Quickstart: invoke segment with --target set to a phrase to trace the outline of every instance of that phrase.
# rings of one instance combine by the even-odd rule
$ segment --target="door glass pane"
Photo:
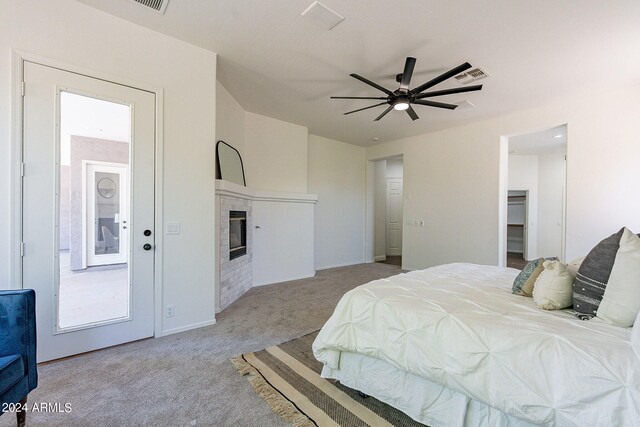
[[[129,194],[129,169],[131,141],[131,106],[62,91],[60,95],[60,148],[58,204],[59,282],[57,290],[57,327],[58,331],[75,329],[100,323],[124,320],[130,317],[130,295],[128,233],[130,226],[128,219],[130,201]]]

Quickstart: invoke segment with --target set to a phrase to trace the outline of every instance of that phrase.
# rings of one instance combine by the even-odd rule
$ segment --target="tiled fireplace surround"
[[[222,311],[246,292],[253,286],[313,276],[315,274],[313,256],[313,226],[314,206],[317,201],[317,196],[312,194],[276,192],[255,190],[221,180],[216,180],[217,241],[218,239],[216,290],[216,312]],[[247,212],[246,225],[246,255],[230,260],[229,235],[229,221],[230,211],[243,211]],[[268,234],[271,230],[281,229],[285,223],[297,224],[294,240],[285,233]],[[261,233],[263,244],[268,238],[268,246],[262,245],[261,262],[255,264],[256,232]],[[257,219],[254,212],[259,206],[261,218]],[[277,281],[273,274],[274,268],[278,273]],[[265,265],[272,271],[265,271]],[[255,228],[262,225],[262,229]]]
[[[220,196],[220,206],[219,239],[220,243],[219,250],[219,275],[220,279],[219,288],[220,292],[219,299],[221,309],[225,308],[242,295],[252,287],[252,268],[251,264],[253,255],[253,232],[252,209],[250,200],[227,196]],[[229,227],[229,221],[230,211],[245,211],[247,216],[246,221],[246,239],[247,253],[237,258],[230,260]]]

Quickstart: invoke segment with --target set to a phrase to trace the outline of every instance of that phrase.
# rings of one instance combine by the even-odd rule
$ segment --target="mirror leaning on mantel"
[[[246,186],[243,164],[240,153],[233,147],[225,142],[221,140],[217,142],[216,149],[216,178],[220,179],[240,185]]]

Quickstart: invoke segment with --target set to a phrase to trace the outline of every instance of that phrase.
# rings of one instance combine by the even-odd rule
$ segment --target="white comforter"
[[[640,362],[630,346],[630,329],[613,326],[597,319],[582,322],[568,311],[544,311],[537,308],[532,299],[511,294],[511,285],[518,272],[512,269],[468,264],[450,264],[370,282],[345,294],[314,342],[313,351],[316,358],[333,369],[339,369],[341,351],[358,353],[383,360],[401,369],[457,391],[518,418],[539,424],[589,426],[615,426],[640,425]]]

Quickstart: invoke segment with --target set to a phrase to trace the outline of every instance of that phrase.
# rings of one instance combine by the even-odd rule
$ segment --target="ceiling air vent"
[[[467,84],[487,77],[490,75],[485,71],[479,67],[470,70],[466,72],[456,75],[455,78],[459,83],[463,84]]]
[[[134,2],[139,4],[150,8],[162,14],[164,14],[169,0],[133,0]]]

